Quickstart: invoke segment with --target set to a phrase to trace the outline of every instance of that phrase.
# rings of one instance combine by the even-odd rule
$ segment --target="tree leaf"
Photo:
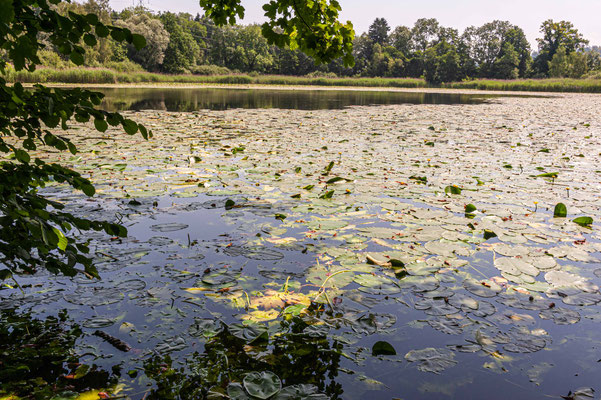
[[[94,125],[97,130],[101,132],[105,132],[108,128],[108,123],[103,119],[96,118],[95,120],[94,118]]]

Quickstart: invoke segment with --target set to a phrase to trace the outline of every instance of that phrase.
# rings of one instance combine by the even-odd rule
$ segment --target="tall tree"
[[[543,22],[539,31],[543,34],[543,38],[537,38],[539,49],[539,54],[536,59],[534,64],[537,72],[542,75],[547,75],[549,71],[549,63],[553,58],[561,46],[565,49],[567,56],[575,51],[580,50],[588,43],[570,21],[562,21],[556,22],[550,19]]]
[[[171,12],[167,12],[160,15],[160,19],[169,35],[169,42],[165,51],[162,67],[162,70],[169,73],[180,73],[189,71],[191,67],[195,65],[200,56],[200,49],[193,36],[185,29],[179,16]]]
[[[389,36],[389,41],[391,45],[399,51],[406,57],[410,56],[411,50],[411,40],[412,34],[411,29],[405,26],[397,26]]]
[[[127,55],[129,59],[140,64],[147,70],[154,71],[159,69],[163,62],[166,49],[169,43],[169,34],[164,28],[162,22],[158,19],[152,18],[147,14],[135,14],[124,21],[119,19],[114,25],[126,28],[133,32],[145,36],[147,45],[143,48],[139,50],[132,45],[127,45]]]
[[[417,20],[415,23],[411,33],[411,46],[413,51],[422,53],[434,45],[439,41],[440,29],[440,24],[435,18],[427,19],[423,18]]]
[[[376,18],[370,26],[368,30],[368,36],[374,44],[379,44],[380,46],[384,45],[388,43],[388,33],[391,29],[386,19],[382,18]]]
[[[424,54],[424,69],[426,81],[432,83],[438,83],[455,81],[461,79],[460,66],[459,64],[460,60],[456,47],[445,40],[442,40],[434,46],[427,49]]]

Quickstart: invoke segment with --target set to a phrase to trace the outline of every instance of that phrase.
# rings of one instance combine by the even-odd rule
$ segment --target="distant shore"
[[[8,73],[4,78],[9,82],[56,84],[130,86],[187,85],[219,86],[253,87],[275,86],[284,87],[306,87],[368,89],[465,89],[481,91],[497,91],[594,93],[601,93],[601,79],[581,79],[559,78],[507,80],[473,80],[445,83],[438,85],[429,84],[424,79],[408,78],[351,78],[305,77],[270,75],[246,75],[242,74],[222,75],[172,75],[143,72],[126,73],[105,69],[77,68],[60,70],[47,68],[41,68],[33,72],[24,71]]]

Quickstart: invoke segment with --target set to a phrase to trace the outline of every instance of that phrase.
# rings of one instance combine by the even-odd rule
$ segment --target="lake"
[[[136,87],[114,88],[101,87],[94,89],[106,94],[102,107],[109,111],[140,110],[195,111],[203,109],[217,110],[271,108],[308,110],[331,109],[339,109],[351,106],[406,104],[480,104],[502,96],[494,94],[423,93],[417,92],[356,90],[288,90],[267,88],[259,89],[217,88],[193,88],[183,87],[165,88],[158,87],[152,88]]]
[[[600,389],[601,241],[597,223],[601,217],[601,140],[601,96],[577,95],[533,97],[409,93],[150,89],[104,89],[108,109],[119,109],[154,132],[152,140],[122,134],[117,128],[100,134],[84,123],[67,133],[81,151],[62,160],[93,179],[98,193],[93,199],[58,185],[43,189],[49,197],[67,204],[66,210],[80,216],[118,222],[128,227],[129,237],[120,240],[100,233],[74,233],[89,242],[102,280],[51,276],[45,272],[19,278],[23,293],[18,288],[0,290],[1,319],[14,333],[50,329],[77,361],[40,374],[48,381],[69,379],[74,389],[59,398],[77,398],[76,392],[90,389],[132,399],[208,398],[339,399],[544,399],[576,394],[583,399]],[[557,203],[566,204],[568,217],[553,217]],[[592,226],[572,221],[581,216],[593,217]],[[39,157],[52,161],[61,155],[39,152]]]

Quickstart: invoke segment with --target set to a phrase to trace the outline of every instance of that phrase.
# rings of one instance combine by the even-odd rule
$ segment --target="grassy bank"
[[[447,83],[442,87],[457,89],[471,89],[484,90],[507,91],[522,91],[545,92],[566,92],[589,93],[601,93],[601,79],[580,79],[558,78],[550,78],[548,79],[501,80],[477,80]]]
[[[275,85],[328,86],[400,88],[437,88],[490,90],[507,91],[561,92],[601,93],[601,79],[539,79],[517,80],[476,80],[448,83],[440,85],[430,85],[422,79],[408,78],[337,78],[303,77],[268,75],[260,75],[254,76],[241,74],[223,75],[169,75],[144,72],[122,72],[106,69],[57,69],[43,68],[32,72],[23,71],[17,72],[11,71],[5,76],[9,82],[36,83],[103,84],[130,83],[171,83]]]

